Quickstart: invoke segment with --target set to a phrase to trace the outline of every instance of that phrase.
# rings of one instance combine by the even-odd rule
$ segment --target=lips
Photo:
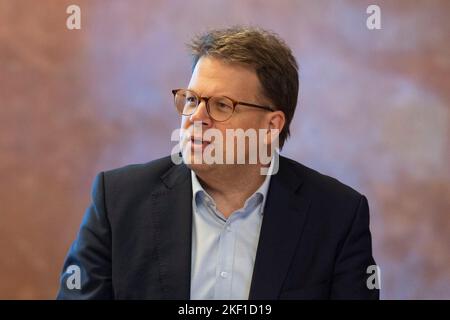
[[[197,137],[191,136],[190,141],[194,144],[198,145],[207,144],[211,143],[211,141],[202,140],[204,139],[201,137]]]

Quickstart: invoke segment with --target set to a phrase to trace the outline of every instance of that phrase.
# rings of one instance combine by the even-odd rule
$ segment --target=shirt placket
[[[217,266],[216,273],[216,288],[215,293],[216,299],[230,299],[231,295],[233,272],[233,264],[235,253],[235,247],[236,235],[233,229],[233,219],[231,216],[224,224],[220,234],[219,241],[219,262]]]

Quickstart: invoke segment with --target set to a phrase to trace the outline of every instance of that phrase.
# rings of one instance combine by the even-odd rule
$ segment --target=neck
[[[264,181],[266,176],[260,174],[261,165],[234,165],[220,168],[211,172],[200,171],[196,174],[203,187],[213,198],[219,211],[227,218],[233,212],[242,207],[247,199],[259,188]]]

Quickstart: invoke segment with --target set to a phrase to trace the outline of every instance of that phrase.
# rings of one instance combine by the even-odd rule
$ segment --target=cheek
[[[240,119],[230,119],[233,121],[229,121],[220,123],[216,123],[214,127],[219,130],[223,133],[223,137],[225,138],[226,134],[226,130],[229,129],[233,130],[240,129],[246,131],[249,129],[255,129],[258,133],[258,129],[263,128],[265,128],[264,123],[260,117],[244,117]]]
[[[257,130],[261,128],[264,128],[264,122],[262,118],[258,115],[253,115],[255,116],[248,116],[244,117],[238,122],[234,124],[235,129],[236,128],[241,128],[245,130],[252,128]]]
[[[190,125],[190,120],[189,122],[188,117],[182,116],[181,119],[181,128],[183,129],[187,129]]]

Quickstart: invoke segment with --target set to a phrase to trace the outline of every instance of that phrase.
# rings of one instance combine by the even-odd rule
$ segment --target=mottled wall
[[[284,154],[351,185],[368,196],[371,205],[374,252],[382,271],[384,298],[450,298],[450,150],[449,146],[450,62],[450,2],[446,1],[184,1],[102,1],[0,0],[0,298],[54,298],[57,289],[58,275],[66,252],[77,231],[83,213],[89,202],[91,182],[96,172],[130,163],[143,162],[168,154],[172,148],[170,134],[180,123],[173,107],[170,89],[187,84],[190,67],[184,44],[192,35],[208,28],[238,24],[255,24],[278,32],[291,46],[299,61],[301,72],[301,91],[298,109]],[[370,31],[365,27],[366,7],[371,3],[380,4],[382,11],[382,30]],[[66,30],[66,6],[77,3],[82,8],[82,30]]]

